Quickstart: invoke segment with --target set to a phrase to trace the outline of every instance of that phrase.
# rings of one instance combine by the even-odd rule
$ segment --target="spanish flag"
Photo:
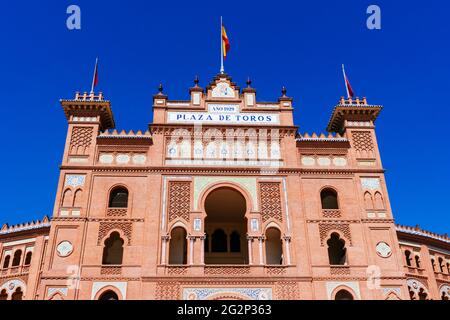
[[[222,45],[223,55],[224,59],[225,59],[230,49],[230,43],[227,36],[225,28],[222,22],[222,29],[221,27],[222,33]]]

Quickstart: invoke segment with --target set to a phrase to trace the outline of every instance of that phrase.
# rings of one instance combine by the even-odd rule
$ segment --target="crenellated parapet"
[[[32,230],[44,228],[50,228],[50,220],[47,215],[45,215],[42,220],[39,220],[27,222],[9,226],[7,223],[3,224],[2,228],[0,230],[0,236],[2,235],[15,233]]]

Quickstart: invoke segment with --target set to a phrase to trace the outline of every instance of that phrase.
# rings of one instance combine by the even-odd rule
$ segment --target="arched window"
[[[447,273],[450,274],[450,264],[448,261],[446,265],[447,265]]]
[[[436,272],[436,266],[435,259],[433,258],[431,259],[432,267],[433,271]]]
[[[0,300],[7,300],[8,296],[7,291],[6,293],[6,289],[3,289],[0,294]]]
[[[111,191],[109,201],[109,207],[112,208],[127,208],[128,206],[128,191],[126,188],[122,187],[117,187]]]
[[[441,273],[444,273],[444,265],[443,258],[441,257],[438,258],[439,268]]]
[[[108,290],[101,294],[98,300],[119,300],[119,298],[117,294],[115,292],[111,290]]]
[[[414,291],[410,286],[408,286],[408,290],[410,298],[410,300],[414,300],[416,299]]]
[[[420,259],[419,255],[416,255],[415,258],[416,267],[419,268],[421,268]]]
[[[384,203],[383,198],[380,192],[376,192],[375,195],[374,200],[375,198],[375,209],[381,210],[385,209],[384,207]]]
[[[419,299],[420,300],[428,300],[428,295],[424,289],[422,288],[421,287],[418,293]]]
[[[346,261],[346,253],[345,242],[342,238],[341,240],[339,234],[335,233],[333,233],[330,238],[327,242],[328,246],[328,250],[329,260],[330,265],[345,265]]]
[[[73,205],[73,207],[77,208],[80,208],[81,206],[81,202],[82,190],[80,189],[79,189],[75,192],[74,196]]]
[[[212,252],[226,252],[228,251],[227,240],[227,236],[225,232],[221,229],[217,229],[213,232],[212,237],[212,242],[211,244],[212,248]]]
[[[69,189],[68,189],[64,192],[62,202],[62,207],[72,207],[72,191]]]
[[[25,259],[24,265],[29,265],[31,264],[32,252],[30,251],[28,252],[27,253]]]
[[[328,188],[321,191],[321,197],[322,209],[338,209],[338,203],[337,192],[332,189]]]
[[[233,231],[230,235],[230,252],[241,252],[241,242],[240,235],[237,231]]]
[[[411,252],[408,250],[406,250],[405,253],[405,259],[407,266],[412,266],[411,259]]]
[[[21,288],[19,286],[12,295],[11,298],[11,300],[22,300],[23,296],[23,293]]]
[[[4,259],[3,265],[3,269],[5,269],[9,267],[10,259],[10,255],[7,255]]]
[[[373,200],[371,194],[369,192],[365,192],[364,197],[365,208],[369,210],[373,209],[374,208],[373,204]]]
[[[17,250],[14,254],[12,265],[12,267],[14,267],[19,266],[21,262],[22,252],[21,250]]]
[[[335,300],[354,300],[353,295],[348,291],[344,289],[342,289],[338,291],[335,296]]]
[[[283,263],[282,258],[282,248],[281,235],[280,231],[276,228],[271,227],[267,229],[266,234],[265,246],[266,252],[266,264],[280,265]]]
[[[123,254],[123,246],[124,242],[121,238],[119,232],[112,232],[109,238],[105,240],[103,252],[102,265],[118,265],[122,264]]]
[[[181,227],[175,227],[171,232],[170,238],[169,249],[169,264],[187,264],[187,234],[185,229]]]

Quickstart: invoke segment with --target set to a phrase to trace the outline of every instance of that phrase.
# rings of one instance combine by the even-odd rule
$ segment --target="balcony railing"
[[[30,266],[28,265],[24,265],[26,266],[17,266],[6,268],[1,269],[0,271],[0,275],[2,276],[15,275],[24,273],[28,273],[29,271]]]

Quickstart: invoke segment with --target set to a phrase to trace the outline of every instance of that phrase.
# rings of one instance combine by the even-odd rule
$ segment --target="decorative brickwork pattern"
[[[350,275],[350,268],[348,267],[337,266],[334,266],[330,267],[330,274],[333,275],[343,276],[346,275]]]
[[[322,247],[326,242],[327,238],[332,232],[333,231],[340,231],[349,242],[351,246],[353,244],[352,243],[350,231],[349,224],[345,223],[319,223],[319,230],[321,243]]]
[[[116,217],[127,216],[127,208],[108,208],[107,210],[107,214],[105,215],[112,217]]]
[[[166,281],[168,282],[158,282],[156,285],[156,291],[155,296],[156,300],[177,300],[181,299],[181,290],[180,286],[178,282]]]
[[[266,267],[266,271],[267,275],[282,275],[286,273],[286,267],[282,266],[276,266],[278,267],[272,266],[270,267]]]
[[[283,281],[281,282],[277,282],[275,289],[276,297],[276,299],[281,300],[298,300],[299,298],[299,289],[297,283],[292,281]]]
[[[276,182],[264,182],[259,184],[260,188],[261,206],[261,213],[263,222],[264,222],[271,218],[275,218],[281,222],[282,220],[281,192],[280,191],[280,183]]]
[[[372,140],[371,133],[368,131],[357,131],[352,133],[353,139],[353,145],[356,151],[366,151],[368,152],[373,151],[374,147],[373,141]]]
[[[328,218],[340,218],[341,216],[341,211],[338,209],[323,209],[322,211],[323,217]]]
[[[101,274],[104,275],[120,275],[122,270],[121,266],[102,266],[101,269]]]
[[[100,222],[100,225],[98,237],[98,245],[101,245],[102,239],[112,230],[121,230],[128,240],[128,244],[132,243],[131,242],[132,230],[132,223],[130,222]]]
[[[250,267],[246,266],[205,266],[204,271],[205,275],[234,275],[249,274],[250,272]]]
[[[188,268],[183,266],[171,266],[167,267],[167,274],[170,275],[185,275],[187,272]]]
[[[70,144],[70,154],[73,155],[86,155],[89,147],[90,147],[92,138],[93,131],[93,127],[74,127],[72,133]]]
[[[168,205],[169,212],[168,216],[170,221],[179,217],[189,221],[190,206],[190,187],[191,183],[188,181],[170,181],[169,184],[169,207]]]

